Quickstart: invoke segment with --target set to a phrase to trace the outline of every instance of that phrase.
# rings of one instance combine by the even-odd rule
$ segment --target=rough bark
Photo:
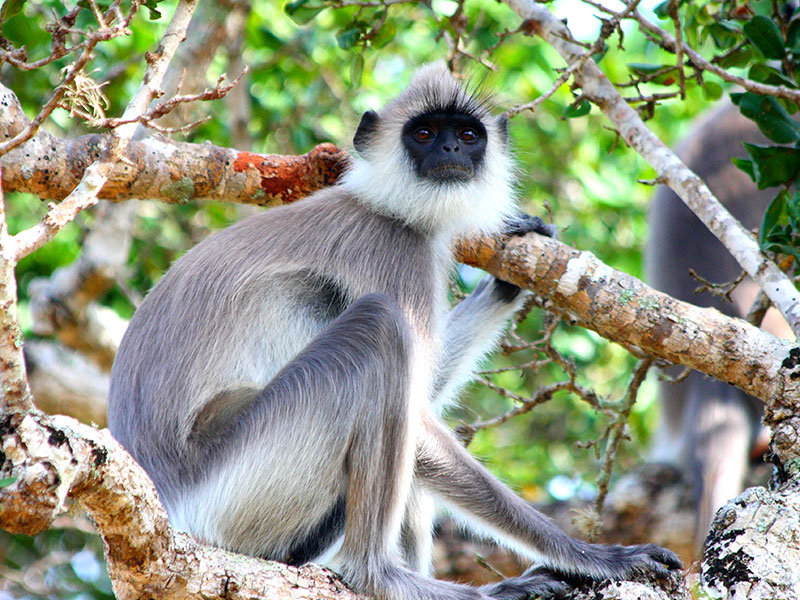
[[[713,308],[702,308],[677,300],[650,288],[636,278],[607,266],[587,251],[577,251],[551,238],[531,234],[507,242],[497,239],[463,241],[457,248],[457,255],[462,262],[484,269],[501,278],[531,290],[546,300],[546,307],[610,340],[638,348],[666,360],[690,367],[732,384],[749,393],[793,413],[799,410],[798,395],[800,365],[796,365],[793,357],[800,354],[796,344],[789,344],[740,319],[728,317]]]
[[[717,513],[708,538],[702,566],[702,581],[709,597],[754,600],[792,600],[800,598],[800,516],[800,488],[796,485],[786,485],[772,492],[762,488],[751,488],[730,502]]]
[[[25,415],[5,415],[0,422],[2,449],[0,467],[3,477],[16,477],[16,482],[0,489],[0,525],[12,532],[33,535],[48,528],[56,516],[66,510],[70,502],[75,501],[91,516],[104,540],[109,571],[117,598],[121,600],[147,598],[170,599],[208,598],[247,599],[256,597],[294,600],[325,599],[355,600],[360,597],[348,590],[333,573],[315,565],[296,568],[231,553],[197,543],[188,536],[172,530],[152,484],[142,470],[106,430],[97,430],[64,416],[49,417],[33,410]]]

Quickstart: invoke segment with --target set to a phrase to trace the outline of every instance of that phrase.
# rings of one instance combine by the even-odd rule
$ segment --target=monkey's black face
[[[411,158],[418,176],[437,183],[453,183],[470,181],[483,162],[487,144],[487,132],[482,123],[474,117],[463,113],[453,112],[434,112],[418,116],[406,123],[402,132],[402,141]]]

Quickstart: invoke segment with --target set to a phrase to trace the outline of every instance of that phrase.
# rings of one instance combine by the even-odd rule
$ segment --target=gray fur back
[[[434,335],[435,308],[445,266],[422,234],[387,217],[369,211],[334,187],[290,206],[275,208],[244,220],[210,237],[184,255],[151,291],[132,320],[113,366],[108,428],[151,475],[165,501],[179,493],[174,481],[196,482],[204,466],[188,440],[196,417],[206,402],[222,391],[261,388],[350,303],[367,293],[380,292],[396,302],[418,335],[430,340]]]

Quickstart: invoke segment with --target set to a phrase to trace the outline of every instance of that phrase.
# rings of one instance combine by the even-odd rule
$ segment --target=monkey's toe
[[[541,598],[547,600],[561,598],[568,592],[571,586],[561,579],[559,575],[542,567],[536,567],[530,569],[518,577],[510,578],[497,583],[481,587],[481,591],[490,597],[499,600],[526,600],[532,597]]]

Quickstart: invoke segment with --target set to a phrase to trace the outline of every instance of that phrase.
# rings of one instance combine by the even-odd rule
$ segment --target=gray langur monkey
[[[623,578],[641,570],[663,575],[682,566],[674,553],[654,545],[622,546],[594,545],[571,538],[497,480],[466,452],[438,415],[468,379],[478,360],[495,344],[507,320],[522,304],[519,287],[487,277],[468,298],[447,312],[446,282],[452,262],[452,237],[469,232],[551,232],[539,219],[515,217],[505,119],[492,116],[486,104],[467,93],[441,62],[419,69],[408,88],[379,112],[365,112],[354,138],[357,157],[340,183],[292,205],[274,208],[212,235],[181,258],[150,292],[131,322],[113,366],[109,413],[109,429],[153,479],[173,525],[202,541],[234,551],[296,565],[312,561],[332,567],[355,590],[389,600],[442,600],[517,599],[558,594],[567,589],[562,577]],[[552,570],[535,568],[518,577],[479,588],[430,579],[434,498],[462,517],[464,522]]]
[[[699,554],[714,514],[726,502],[741,492],[749,466],[751,452],[761,430],[763,403],[732,386],[693,371],[680,383],[660,382],[659,397],[662,411],[651,459],[677,464],[689,475],[694,490],[697,513],[695,552]],[[650,207],[651,230],[646,253],[646,262],[649,281],[656,288],[677,298],[700,306],[713,307],[731,316],[745,316],[755,296],[757,286],[748,278],[733,291],[734,304],[708,292],[697,292],[700,283],[690,275],[690,268],[708,281],[722,282],[733,281],[741,272],[741,268],[727,250],[671,190],[663,185],[655,195]],[[742,116],[737,107],[727,101],[703,118],[677,149],[682,160],[706,182],[717,197],[747,229],[757,229],[775,189],[758,191],[754,182],[731,162],[733,157],[746,158],[743,142],[762,143],[766,141],[753,121]],[[770,308],[762,323],[762,328],[781,337],[791,337],[791,330],[776,310]],[[671,369],[672,374],[680,373],[680,369]]]

